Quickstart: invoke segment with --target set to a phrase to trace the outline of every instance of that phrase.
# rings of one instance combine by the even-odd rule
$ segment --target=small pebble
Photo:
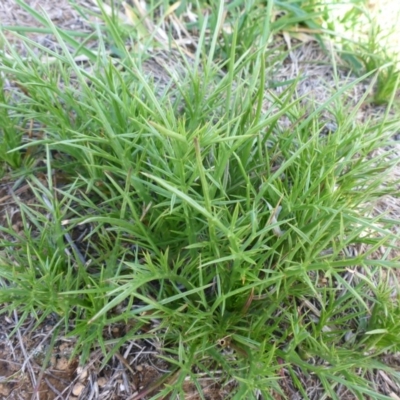
[[[79,397],[83,390],[84,390],[85,386],[85,385],[80,382],[79,382],[75,384],[72,391],[73,395]]]

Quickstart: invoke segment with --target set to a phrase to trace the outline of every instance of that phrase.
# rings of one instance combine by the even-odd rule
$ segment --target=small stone
[[[101,388],[105,386],[107,383],[107,379],[104,377],[100,377],[97,382],[99,387]]]
[[[88,372],[87,368],[85,368],[79,367],[77,371],[78,378],[81,382],[85,381],[88,376]]]
[[[79,382],[75,384],[72,391],[73,395],[79,397],[82,392],[85,388],[85,384],[84,386],[81,382]]]
[[[68,359],[64,357],[62,357],[58,359],[56,363],[56,369],[61,370],[59,371],[64,371],[68,370],[69,364]]]
[[[0,395],[5,396],[4,398],[10,394],[11,389],[7,386],[5,384],[1,383],[0,386]]]

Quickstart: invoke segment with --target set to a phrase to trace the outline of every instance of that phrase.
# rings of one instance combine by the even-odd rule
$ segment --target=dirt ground
[[[72,355],[76,338],[66,336],[70,327],[61,326],[56,315],[50,315],[36,327],[36,319],[27,319],[19,326],[20,315],[16,311],[10,316],[3,316],[0,320],[0,399],[76,400],[81,399],[142,399],[162,385],[160,379],[164,379],[163,383],[173,383],[175,375],[168,365],[157,356],[157,345],[154,341],[128,342],[102,367],[104,356],[100,350],[95,350],[91,353],[89,362],[82,366],[78,355]],[[330,94],[326,89],[333,77],[332,67],[326,67],[326,56],[319,51],[317,45],[311,41],[305,41],[304,45],[293,51],[276,75],[276,80],[292,79],[300,73],[307,76],[299,90],[299,96],[306,93],[315,101],[321,102]],[[90,34],[92,28],[67,0],[25,0],[35,10],[44,10],[52,21],[59,27]],[[1,0],[0,5],[0,21],[3,26],[21,25],[35,27],[40,25],[27,12],[17,5],[15,0]],[[12,193],[30,198],[29,190],[23,185],[16,187],[6,177],[0,185],[0,213],[3,220],[6,213],[15,215],[15,229],[18,229],[18,212],[12,201]],[[203,388],[205,398],[214,400],[225,399],[233,387],[234,383],[218,384],[218,370],[215,377],[205,376],[200,381]],[[395,197],[385,196],[375,206],[375,213],[388,212],[391,217],[399,219],[400,213],[400,202]],[[379,384],[383,393],[400,397],[400,388],[382,371],[378,371],[374,379]],[[129,329],[129,325],[115,325],[104,332],[104,339],[109,340],[123,337]],[[353,91],[347,95],[349,104],[354,105],[368,89],[368,85],[356,85]],[[48,47],[57,46],[51,35],[39,33],[29,33],[32,39]],[[364,107],[357,117],[362,120],[375,113],[379,116],[383,109],[369,106]],[[188,399],[200,399],[195,387],[188,381],[185,389]],[[13,42],[20,53],[24,54],[26,50],[10,32],[6,32],[6,36]],[[96,2],[92,0],[80,0],[76,2],[96,12]],[[393,356],[386,362],[391,365],[400,365],[400,359]],[[327,129],[335,129],[333,120],[327,115]],[[343,72],[341,79],[341,85],[348,83],[350,78]],[[396,177],[400,177],[400,167],[392,172]],[[313,64],[305,64],[306,60],[314,60]],[[344,391],[341,398],[349,398]],[[96,47],[94,40],[90,45]],[[394,137],[399,132],[393,132]],[[398,152],[400,160],[400,145]],[[377,259],[382,254],[376,254]],[[320,64],[314,62],[320,60]]]

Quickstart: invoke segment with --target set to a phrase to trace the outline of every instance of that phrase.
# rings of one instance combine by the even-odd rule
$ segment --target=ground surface
[[[174,379],[173,373],[168,376],[168,367],[157,355],[157,347],[153,341],[131,342],[126,343],[118,354],[112,357],[108,363],[100,368],[103,358],[101,351],[97,350],[93,351],[87,364],[81,367],[78,355],[72,355],[75,339],[64,335],[66,327],[60,327],[56,315],[35,326],[35,319],[27,320],[19,327],[19,314],[15,313],[0,320],[0,398],[5,399],[128,399],[143,398],[157,388],[157,379],[167,376],[166,383],[172,383]],[[307,76],[300,87],[298,95],[308,94],[310,108],[313,101],[320,103],[330,96],[328,88],[334,85],[333,70],[327,63],[326,56],[319,51],[318,45],[311,40],[305,40],[276,71],[276,80],[283,81],[295,77],[299,74]],[[56,25],[65,29],[76,30],[89,34],[91,28],[67,0],[28,0],[27,3],[37,10],[43,9]],[[20,219],[18,208],[13,201],[13,194],[27,202],[32,202],[33,196],[28,187],[22,183],[17,185],[5,177],[0,186],[0,216],[2,224],[6,224],[6,215],[10,216],[15,230],[19,229]],[[40,26],[35,20],[13,0],[2,0],[0,4],[0,20],[2,25]],[[205,376],[202,384],[206,399],[225,399],[232,386],[231,383],[216,383],[219,371],[216,369],[214,377]],[[387,196],[375,205],[375,213],[388,212],[391,217],[399,219],[400,213],[400,203],[393,197]],[[393,398],[400,398],[400,389],[386,375],[383,371],[378,371],[374,379],[379,385],[382,393],[392,394]],[[349,106],[354,106],[369,88],[367,84],[355,86],[353,90],[347,94]],[[121,337],[129,330],[129,326],[113,326],[104,335],[110,342]],[[382,108],[365,105],[357,115],[360,120],[382,113]],[[30,38],[50,48],[55,42],[51,35],[30,33]],[[195,399],[200,398],[188,381],[186,389],[187,399]],[[17,38],[6,32],[7,37],[12,41],[22,54],[26,51]],[[353,79],[344,72],[340,72],[338,86],[344,85]],[[335,130],[335,121],[330,115],[326,115],[326,125],[328,130]],[[96,10],[94,2],[87,0],[80,0],[76,2]],[[386,360],[389,365],[400,365],[400,360],[394,356]],[[149,72],[159,71],[156,62],[149,64]],[[345,391],[339,391],[341,399],[348,398]],[[400,168],[392,173],[400,178]],[[291,392],[289,381],[287,387],[288,396]],[[312,384],[312,379],[304,384]],[[306,63],[312,59],[314,63]],[[94,41],[91,46],[97,46]]]

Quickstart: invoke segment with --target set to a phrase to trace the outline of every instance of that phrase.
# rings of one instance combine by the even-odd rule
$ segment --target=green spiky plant
[[[375,260],[369,256],[381,247],[396,251],[396,236],[391,232],[396,220],[371,214],[371,204],[385,194],[394,193],[396,182],[385,181],[397,160],[373,151],[390,143],[390,135],[396,125],[385,120],[355,127],[354,116],[364,97],[352,112],[346,112],[340,98],[346,90],[371,75],[364,76],[338,91],[306,117],[299,100],[293,100],[297,82],[288,85],[279,97],[270,97],[264,90],[271,27],[272,1],[264,10],[262,34],[247,42],[236,20],[237,31],[229,39],[229,53],[219,28],[208,38],[205,28],[221,26],[225,10],[221,1],[213,14],[199,26],[198,63],[181,62],[189,72],[176,78],[173,85],[161,91],[143,72],[136,56],[122,42],[119,25],[104,14],[108,33],[119,59],[112,59],[79,46],[72,36],[54,27],[46,17],[36,16],[53,32],[64,52],[60,54],[41,48],[53,61],[45,64],[35,52],[30,52],[29,64],[14,51],[12,60],[2,56],[0,68],[3,73],[15,75],[28,94],[18,105],[3,98],[2,111],[36,121],[41,127],[41,137],[24,145],[13,143],[11,155],[16,158],[21,150],[35,148],[41,158],[31,171],[15,169],[15,175],[24,174],[37,200],[35,207],[20,203],[24,231],[17,234],[9,227],[0,228],[10,238],[1,242],[0,299],[3,314],[17,308],[25,318],[35,314],[39,323],[52,312],[75,327],[69,334],[78,338],[76,349],[85,361],[94,347],[100,347],[105,355],[104,366],[127,340],[156,339],[161,343],[158,355],[168,363],[170,370],[155,387],[159,391],[152,398],[184,396],[184,380],[188,376],[201,393],[200,374],[205,372],[221,384],[233,379],[236,385],[230,396],[235,399],[272,398],[277,394],[285,395],[279,379],[287,375],[304,399],[309,395],[298,374],[317,376],[326,396],[336,398],[335,389],[342,384],[358,397],[389,398],[376,392],[363,375],[377,368],[396,373],[379,362],[379,354],[399,349],[397,314],[399,306],[390,294],[389,281],[376,284],[375,274],[397,266],[397,259]],[[336,103],[340,117],[337,130],[327,136],[321,134],[324,126],[322,111]],[[122,322],[131,327],[122,338],[104,340],[104,328]],[[82,224],[90,227],[83,250],[68,238]],[[81,51],[89,58],[90,73],[73,59]],[[368,250],[355,256],[347,251],[353,246],[365,246]],[[257,6],[247,9],[249,19],[261,17]],[[278,123],[283,117],[291,122],[287,129]],[[61,174],[62,184],[57,185],[54,170]],[[262,105],[267,99],[274,105],[266,110]],[[107,47],[98,31],[101,48]],[[214,373],[218,368],[224,372],[218,378]],[[67,44],[77,49],[72,55]]]

